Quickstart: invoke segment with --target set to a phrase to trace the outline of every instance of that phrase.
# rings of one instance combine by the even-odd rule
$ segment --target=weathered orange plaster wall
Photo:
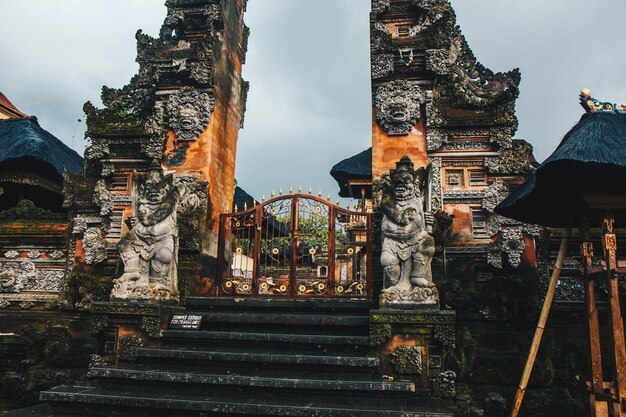
[[[388,173],[404,155],[408,155],[417,168],[427,165],[427,160],[426,139],[423,118],[414,126],[407,136],[389,136],[378,124],[374,115],[372,129],[372,173],[374,179],[379,178],[383,174]]]
[[[178,173],[194,174],[209,183],[209,209],[205,224],[201,225],[202,253],[216,257],[219,225],[219,214],[231,211],[234,192],[234,182],[237,141],[243,115],[243,103],[241,103],[242,80],[241,76],[242,64],[239,50],[242,40],[243,27],[242,4],[238,1],[237,4],[225,3],[225,21],[226,29],[221,43],[222,49],[214,63],[215,97],[215,105],[209,125],[196,141],[186,142],[177,142],[174,132],[169,132],[165,151],[166,155],[174,153],[182,147],[187,147],[184,160],[176,164],[170,163],[166,168],[169,172]]]

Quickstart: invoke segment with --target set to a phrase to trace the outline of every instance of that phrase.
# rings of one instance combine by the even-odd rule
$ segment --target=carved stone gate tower
[[[448,0],[373,0],[370,18],[372,97],[372,197],[374,210],[381,226],[374,230],[374,239],[382,244],[373,260],[381,259],[377,269],[374,265],[375,288],[381,291],[380,310],[372,312],[372,344],[376,346],[390,373],[410,374],[438,396],[454,396],[454,373],[444,360],[455,347],[455,314],[453,310],[439,310],[439,297],[445,286],[445,263],[451,259],[465,259],[476,274],[489,275],[494,268],[517,268],[524,260],[535,266],[534,239],[539,233],[538,229],[495,215],[492,210],[524,176],[533,170],[532,147],[524,141],[512,139],[518,125],[514,111],[521,76],[518,70],[495,74],[478,62],[457,25],[455,14]],[[408,356],[420,369],[406,369],[401,358]],[[351,164],[349,158],[335,168]]]
[[[212,283],[207,279],[215,266],[219,213],[230,211],[234,190],[234,173],[238,132],[242,125],[248,84],[240,78],[247,45],[248,30],[242,22],[246,1],[186,0],[167,0],[168,12],[157,39],[137,31],[137,60],[140,69],[127,85],[119,89],[103,87],[102,98],[105,108],[99,109],[87,102],[85,109],[91,146],[86,150],[85,174],[67,182],[67,204],[75,216],[72,247],[76,271],[116,278],[112,299],[146,299],[177,300],[180,294],[204,294]],[[122,253],[123,266],[117,253]]]

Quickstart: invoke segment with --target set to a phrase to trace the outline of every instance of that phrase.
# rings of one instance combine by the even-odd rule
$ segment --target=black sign
[[[184,314],[175,314],[171,320],[169,328],[171,329],[198,330],[200,329],[202,319],[202,315]]]

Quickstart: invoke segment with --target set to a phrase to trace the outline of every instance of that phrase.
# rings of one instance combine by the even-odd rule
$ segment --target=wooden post
[[[572,226],[568,227],[565,235],[562,240],[555,265],[543,305],[541,313],[534,336],[527,361],[517,390],[513,406],[511,413],[511,417],[517,417],[522,403],[538,351],[553,299],[567,249],[568,244],[571,234]]]
[[[610,324],[613,349],[612,367],[616,385],[614,391],[615,396],[613,406],[614,416],[624,416],[622,408],[622,403],[626,398],[626,350],[624,336],[624,326],[620,308],[618,282],[617,269],[617,241],[616,236],[613,231],[614,225],[614,218],[608,214],[603,218],[603,246],[607,272],[606,273],[608,296],[610,319]]]
[[[593,417],[608,417],[608,403],[604,394],[604,383],[601,362],[601,351],[598,314],[595,297],[596,275],[590,273],[593,265],[594,250],[592,245],[589,225],[587,221],[583,221],[580,228],[581,236],[582,240],[581,245],[581,262],[583,274],[585,281],[585,300],[586,310],[588,317],[588,331],[591,367],[591,380],[589,387],[590,415]]]

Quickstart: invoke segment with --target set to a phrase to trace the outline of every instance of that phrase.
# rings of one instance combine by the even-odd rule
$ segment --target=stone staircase
[[[450,411],[436,407],[433,398],[418,393],[414,383],[407,381],[387,381],[380,374],[379,359],[369,356],[369,320],[370,302],[361,300],[302,300],[205,298],[188,300],[187,311],[204,315],[200,331],[164,330],[161,348],[142,348],[137,351],[138,363],[115,366],[95,366],[90,369],[88,382],[78,386],[61,386],[41,393],[41,399],[47,403],[38,414],[21,415],[139,416],[146,417],[254,416],[405,417],[452,416]]]

